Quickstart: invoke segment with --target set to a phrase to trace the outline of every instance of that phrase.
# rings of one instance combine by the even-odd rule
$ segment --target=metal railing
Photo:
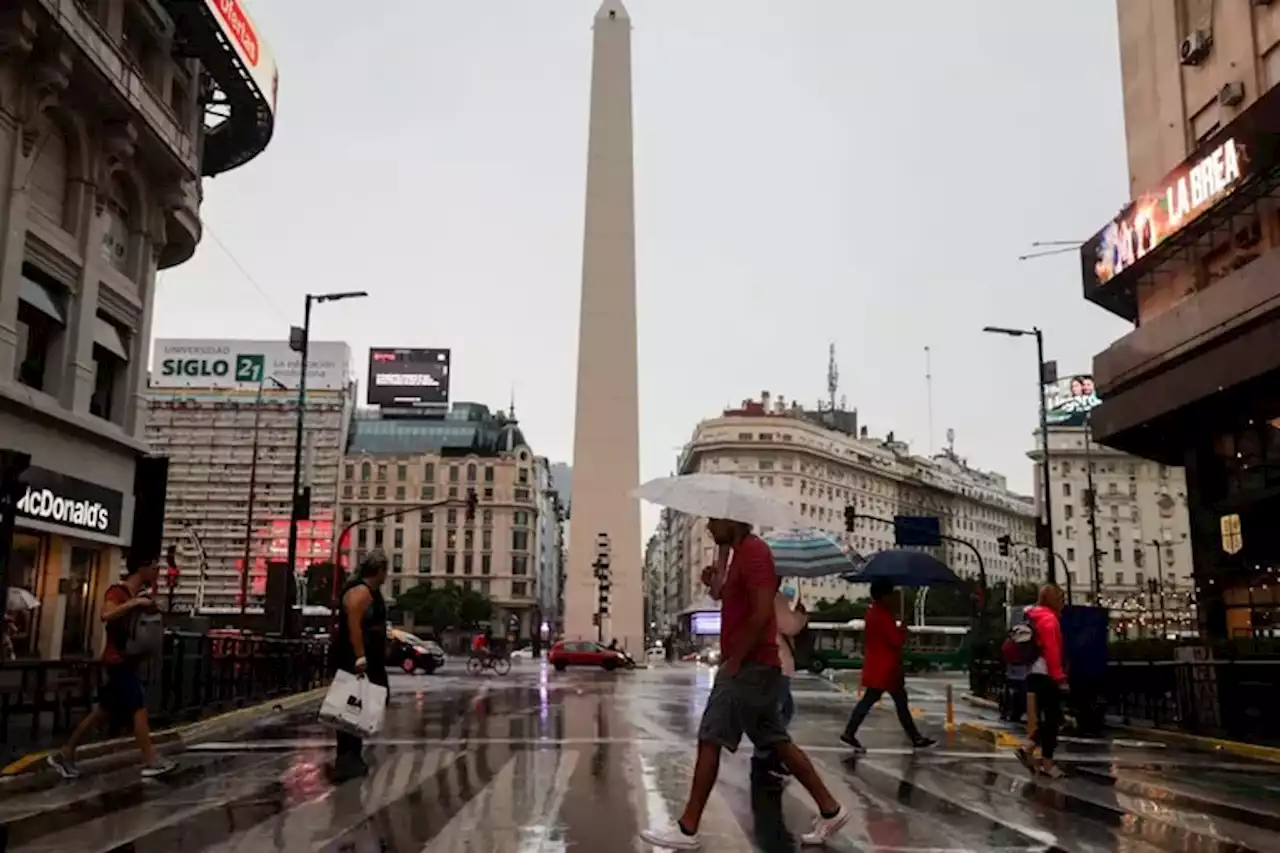
[[[230,710],[323,686],[328,676],[328,642],[314,639],[290,640],[259,636],[217,636],[170,631],[166,636],[163,655],[139,665],[148,686],[148,703],[153,728],[206,718]],[[98,660],[73,659],[69,660],[20,660],[0,663],[0,767],[27,753],[50,748],[62,741],[94,705],[105,676],[105,666]],[[123,733],[103,731],[100,738]]]

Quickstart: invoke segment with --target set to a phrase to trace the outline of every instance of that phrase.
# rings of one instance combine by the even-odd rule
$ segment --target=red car
[[[609,672],[627,665],[627,658],[619,651],[611,650],[598,643],[589,641],[559,641],[553,645],[548,655],[548,661],[561,673],[571,666],[584,666],[599,667]]]

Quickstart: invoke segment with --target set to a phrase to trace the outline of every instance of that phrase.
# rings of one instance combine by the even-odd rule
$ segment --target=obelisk
[[[565,638],[619,640],[639,661],[644,650],[643,585],[639,504],[631,494],[639,482],[639,468],[636,289],[630,18],[620,0],[604,0],[594,20],[585,214],[569,552],[565,583]],[[601,632],[594,620],[598,610],[599,590],[593,567],[602,540],[607,537],[611,575],[608,612]]]

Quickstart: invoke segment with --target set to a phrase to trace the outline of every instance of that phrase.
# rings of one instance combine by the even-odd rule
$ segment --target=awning
[[[57,298],[43,285],[23,275],[21,279],[19,298],[33,308],[53,319],[61,325],[66,326],[65,316]]]
[[[113,324],[99,316],[95,317],[94,336],[94,343],[127,363],[130,358],[121,333]]]

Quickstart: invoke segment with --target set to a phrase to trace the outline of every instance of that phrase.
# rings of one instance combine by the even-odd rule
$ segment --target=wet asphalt
[[[450,667],[435,676],[396,677],[384,731],[368,744],[369,777],[334,785],[328,775],[333,739],[310,711],[274,718],[229,742],[201,743],[178,756],[179,770],[159,780],[141,781],[134,766],[0,798],[0,851],[111,851],[121,853],[266,853],[270,851],[418,853],[604,853],[648,849],[634,840],[641,827],[667,822],[682,809],[692,767],[694,735],[715,671],[693,664],[619,673],[550,671],[538,661],[525,661],[507,675],[470,677]],[[798,710],[792,736],[812,755],[829,786],[854,815],[830,850],[888,853],[1015,853],[1020,850],[1094,853],[1272,853],[1280,850],[1280,766],[1233,761],[1139,741],[1069,741],[1059,756],[1070,777],[1054,783],[1033,782],[1009,752],[944,732],[946,678],[911,680],[912,703],[923,731],[943,741],[937,749],[913,755],[886,700],[868,719],[861,736],[870,754],[856,759],[836,740],[855,698],[828,681],[804,675],[794,683]],[[704,851],[792,851],[812,817],[812,806],[802,788],[752,784],[748,744],[726,758],[703,824]],[[990,718],[956,701],[959,720]],[[957,700],[964,683],[952,680]]]

